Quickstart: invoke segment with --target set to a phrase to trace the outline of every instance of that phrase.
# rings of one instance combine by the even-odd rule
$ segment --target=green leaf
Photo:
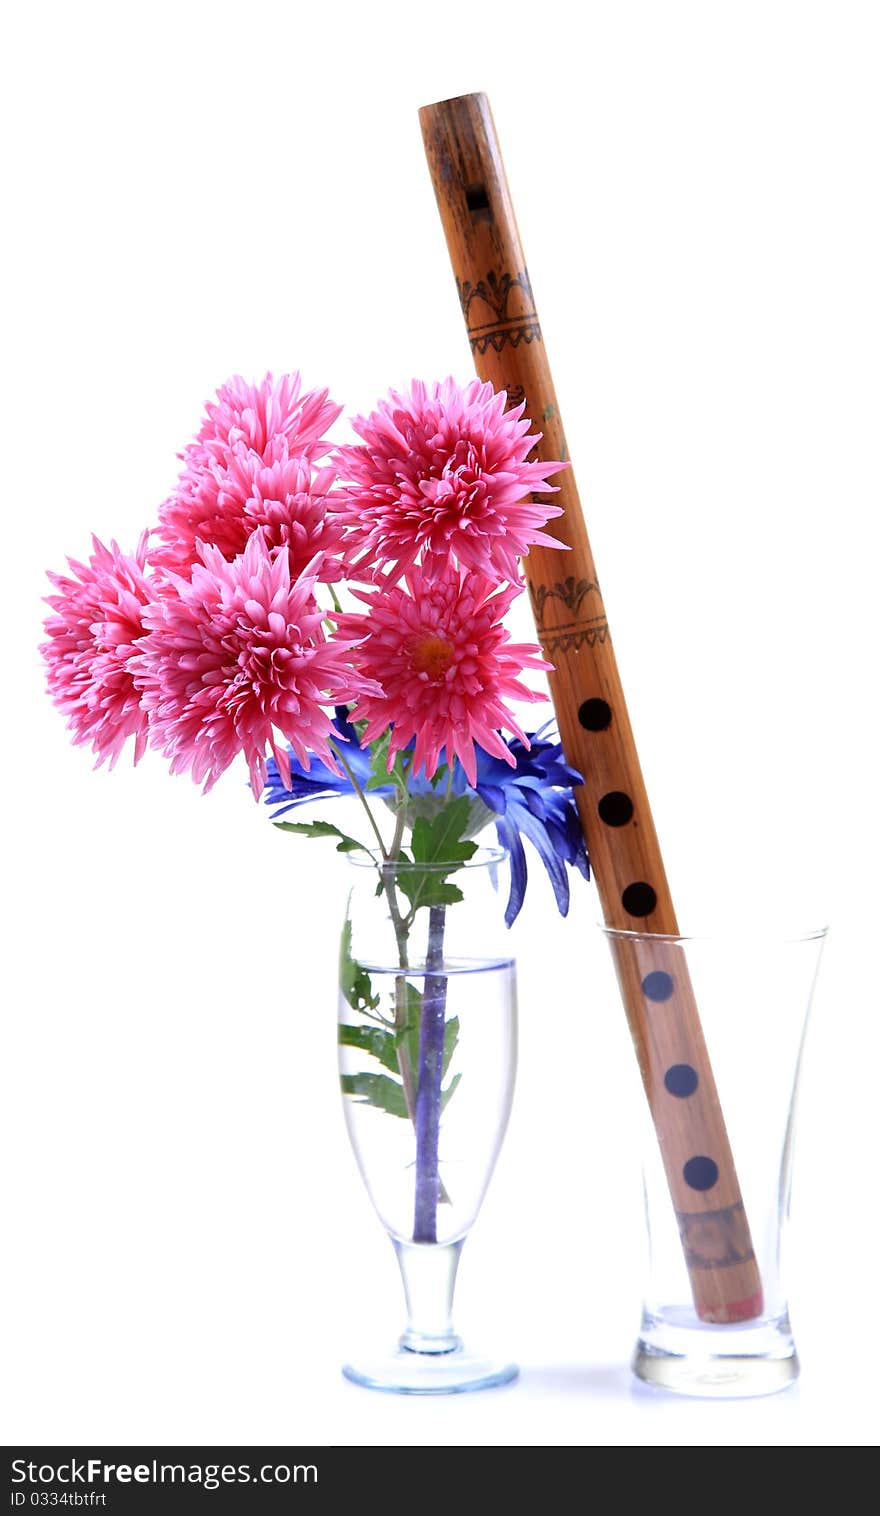
[[[444,1111],[449,1101],[457,1088],[462,1077],[461,1073],[457,1073],[452,1079],[446,1089],[441,1092],[441,1113]]]
[[[395,1040],[396,1044],[405,1043],[409,1063],[414,1072],[418,1073],[423,995],[413,984],[407,982],[406,987],[405,1024],[396,1031]],[[441,1078],[445,1078],[458,1043],[460,1028],[459,1017],[453,1017],[446,1022],[444,1033],[444,1045],[443,1064]]]
[[[394,1032],[377,1027],[366,1027],[340,1023],[338,1038],[340,1045],[358,1048],[374,1057],[385,1067],[397,1075],[399,1071],[397,1052],[398,1038]]]
[[[446,1022],[444,1037],[444,1048],[442,1073],[441,1078],[445,1076],[458,1043],[460,1024],[458,1017],[454,1017]]]
[[[412,853],[415,863],[443,863],[457,864],[470,860],[477,848],[476,842],[462,840],[467,829],[470,818],[470,799],[466,796],[460,796],[448,804],[430,821],[422,816],[417,818],[412,830]]]
[[[411,846],[414,868],[399,871],[397,884],[410,903],[412,913],[421,908],[459,903],[463,898],[461,890],[448,882],[448,875],[473,856],[477,844],[463,839],[470,817],[470,803],[467,796],[461,796],[445,806],[431,820],[420,814],[413,825]]]
[[[388,753],[391,736],[390,726],[379,738],[369,745],[369,750],[371,765],[370,775],[364,786],[366,791],[387,786],[394,781],[388,771]]]
[[[428,907],[455,904],[463,900],[463,894],[457,886],[447,883],[444,876],[438,871],[423,871],[409,870],[398,875],[398,887],[410,902],[412,910]],[[457,865],[450,865],[451,870]]]
[[[341,991],[346,1001],[354,1010],[364,1012],[376,1010],[380,1002],[380,996],[373,994],[369,974],[351,955],[352,925],[350,921],[346,921],[343,928],[340,946],[339,979]]]
[[[368,746],[371,765],[370,775],[363,787],[366,792],[391,788],[397,791],[396,795],[386,795],[385,800],[395,812],[401,804],[405,805],[408,801],[408,788],[404,766],[404,755],[398,750],[389,766],[389,752],[391,732],[390,726],[381,736]]]
[[[398,1024],[395,1035],[397,1044],[404,1044],[409,1066],[417,1075],[419,1058],[422,999],[422,995],[416,986],[407,981],[404,987],[405,999],[403,1006],[403,1022]],[[398,1007],[398,1017],[400,1017],[400,1007]]]
[[[350,1095],[360,1103],[369,1104],[390,1114],[408,1119],[408,1113],[402,1084],[386,1075],[359,1073],[341,1076],[341,1086],[344,1094]]]
[[[279,829],[291,833],[312,837],[334,837],[340,839],[336,849],[339,853],[347,853],[355,851],[362,851],[370,855],[370,849],[363,844],[343,833],[340,829],[325,821],[313,821],[300,823],[278,822],[273,823]]]

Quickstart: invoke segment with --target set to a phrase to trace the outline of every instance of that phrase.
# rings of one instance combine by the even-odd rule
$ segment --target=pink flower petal
[[[356,715],[367,722],[365,738],[370,741],[392,726],[388,760],[414,740],[414,768],[432,778],[445,750],[447,762],[458,755],[472,784],[476,780],[475,740],[504,759],[510,755],[496,733],[501,726],[526,739],[505,701],[511,698],[535,702],[547,696],[527,689],[517,677],[525,668],[549,669],[536,645],[512,645],[501,622],[519,587],[500,590],[495,582],[477,573],[464,574],[449,564],[429,576],[417,567],[407,572],[406,587],[397,585],[359,594],[370,605],[367,613],[342,613],[335,618],[341,635],[358,642],[351,657],[359,673],[378,688],[358,697]]]

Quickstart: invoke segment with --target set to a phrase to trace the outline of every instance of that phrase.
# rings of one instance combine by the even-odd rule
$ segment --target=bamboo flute
[[[551,498],[565,510],[545,528],[569,548],[567,553],[534,546],[523,564],[541,646],[556,670],[548,678],[565,756],[585,777],[575,794],[606,924],[619,933],[652,933],[652,941],[610,937],[622,996],[664,1164],[698,1315],[709,1323],[752,1320],[762,1309],[761,1283],[722,1112],[693,993],[677,938],[678,926],[620,682],[608,624],[572,469],[555,478],[560,491]],[[534,299],[487,97],[475,93],[428,106],[419,111],[425,147],[478,376],[507,391],[511,403],[526,402],[526,413],[543,436],[535,457],[568,460],[568,453]]]

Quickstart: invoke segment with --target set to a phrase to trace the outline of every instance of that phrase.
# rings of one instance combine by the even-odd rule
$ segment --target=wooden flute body
[[[565,511],[545,529],[569,547],[568,553],[533,546],[523,564],[541,646],[554,667],[549,682],[565,756],[585,777],[575,795],[607,926],[622,934],[610,938],[622,996],[665,1167],[697,1311],[703,1320],[722,1323],[752,1319],[762,1311],[761,1283],[712,1070],[682,952],[675,942],[678,926],[623,695],[602,598],[573,473],[570,468],[555,477],[560,492],[550,498]],[[478,375],[508,393],[511,403],[526,402],[526,413],[543,436],[535,455],[544,459],[569,459],[561,419],[488,101],[477,93],[425,107],[420,114],[425,147]],[[650,943],[625,933],[652,933]]]

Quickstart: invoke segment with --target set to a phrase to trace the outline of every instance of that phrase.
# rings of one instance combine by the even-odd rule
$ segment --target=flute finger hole
[[[647,974],[641,982],[641,988],[646,998],[654,1002],[661,1003],[670,999],[674,991],[674,981],[671,975],[661,970],[656,970]]]
[[[612,791],[602,796],[598,803],[598,813],[602,821],[607,825],[613,827],[620,827],[626,824],[631,820],[634,810],[633,802],[627,794],[617,791]]]
[[[622,893],[621,902],[626,912],[631,916],[641,918],[650,915],[656,907],[657,901],[656,892],[650,884],[644,881],[637,881],[627,886]]]
[[[664,1079],[664,1085],[668,1093],[678,1098],[686,1098],[694,1093],[698,1085],[698,1076],[696,1071],[691,1065],[685,1063],[673,1065],[667,1069]]]
[[[712,1158],[704,1155],[698,1155],[688,1159],[683,1168],[683,1177],[690,1188],[699,1191],[707,1191],[715,1185],[719,1176],[718,1166]]]
[[[597,732],[605,730],[610,726],[612,718],[611,708],[607,702],[600,698],[591,698],[584,701],[580,706],[578,712],[578,719],[581,726],[588,731]]]

